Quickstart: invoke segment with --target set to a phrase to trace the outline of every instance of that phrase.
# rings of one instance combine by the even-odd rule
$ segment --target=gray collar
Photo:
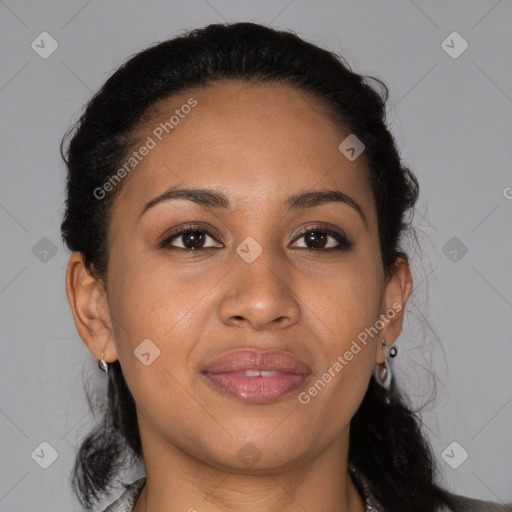
[[[363,475],[358,472],[353,465],[349,463],[348,470],[353,479],[355,484],[359,491],[362,496],[363,500],[365,504],[365,512],[384,512],[382,506],[378,503],[371,490],[368,482]]]

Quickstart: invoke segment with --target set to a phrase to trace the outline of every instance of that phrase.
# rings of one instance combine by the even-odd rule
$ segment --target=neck
[[[172,512],[177,511],[200,512],[224,512],[228,511],[247,512],[303,512],[307,510],[321,510],[327,512],[365,512],[364,502],[347,469],[348,441],[348,431],[343,438],[336,441],[315,458],[295,462],[286,466],[246,470],[215,466],[191,456],[146,430],[146,434],[141,433],[146,473],[146,484],[135,504],[132,512]]]

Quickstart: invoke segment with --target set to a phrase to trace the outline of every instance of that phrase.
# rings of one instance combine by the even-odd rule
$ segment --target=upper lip
[[[310,367],[304,362],[286,352],[278,351],[239,350],[237,351],[228,353],[221,356],[208,363],[205,367],[204,373],[224,373],[248,370],[270,371],[274,370],[284,373],[291,373],[307,375],[311,373]]]

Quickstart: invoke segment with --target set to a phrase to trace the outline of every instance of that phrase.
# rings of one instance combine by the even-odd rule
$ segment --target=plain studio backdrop
[[[420,253],[410,244],[415,289],[409,304],[394,370],[416,404],[429,402],[422,415],[446,487],[458,493],[495,501],[512,502],[512,268],[512,171],[512,30],[512,3],[500,0],[421,1],[195,0],[108,1],[88,0],[49,1],[1,0],[0,5],[1,62],[0,71],[1,166],[0,197],[1,258],[0,275],[0,307],[2,339],[0,425],[1,432],[0,511],[81,511],[69,488],[69,476],[79,440],[93,427],[83,388],[84,378],[101,393],[105,393],[105,378],[76,332],[65,294],[64,280],[68,254],[61,244],[59,231],[64,197],[65,170],[58,147],[65,130],[76,120],[87,100],[125,59],[154,42],[165,40],[183,31],[215,22],[254,21],[296,31],[300,36],[343,55],[356,72],[381,78],[390,88],[388,119],[404,159],[419,178],[421,190],[415,222],[421,245]],[[133,481],[142,471],[138,467],[128,479]]]

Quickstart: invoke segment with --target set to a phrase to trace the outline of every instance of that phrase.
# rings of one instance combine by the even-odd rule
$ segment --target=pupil
[[[305,236],[307,236],[307,240],[313,243],[315,248],[323,248],[323,247],[325,243],[325,234],[321,234],[319,235],[320,232],[316,231],[311,231]]]
[[[191,233],[186,233],[184,236],[185,241],[184,243],[185,247],[193,249],[197,247],[194,246],[199,240],[200,241],[204,238],[204,234],[199,232],[189,232]]]

